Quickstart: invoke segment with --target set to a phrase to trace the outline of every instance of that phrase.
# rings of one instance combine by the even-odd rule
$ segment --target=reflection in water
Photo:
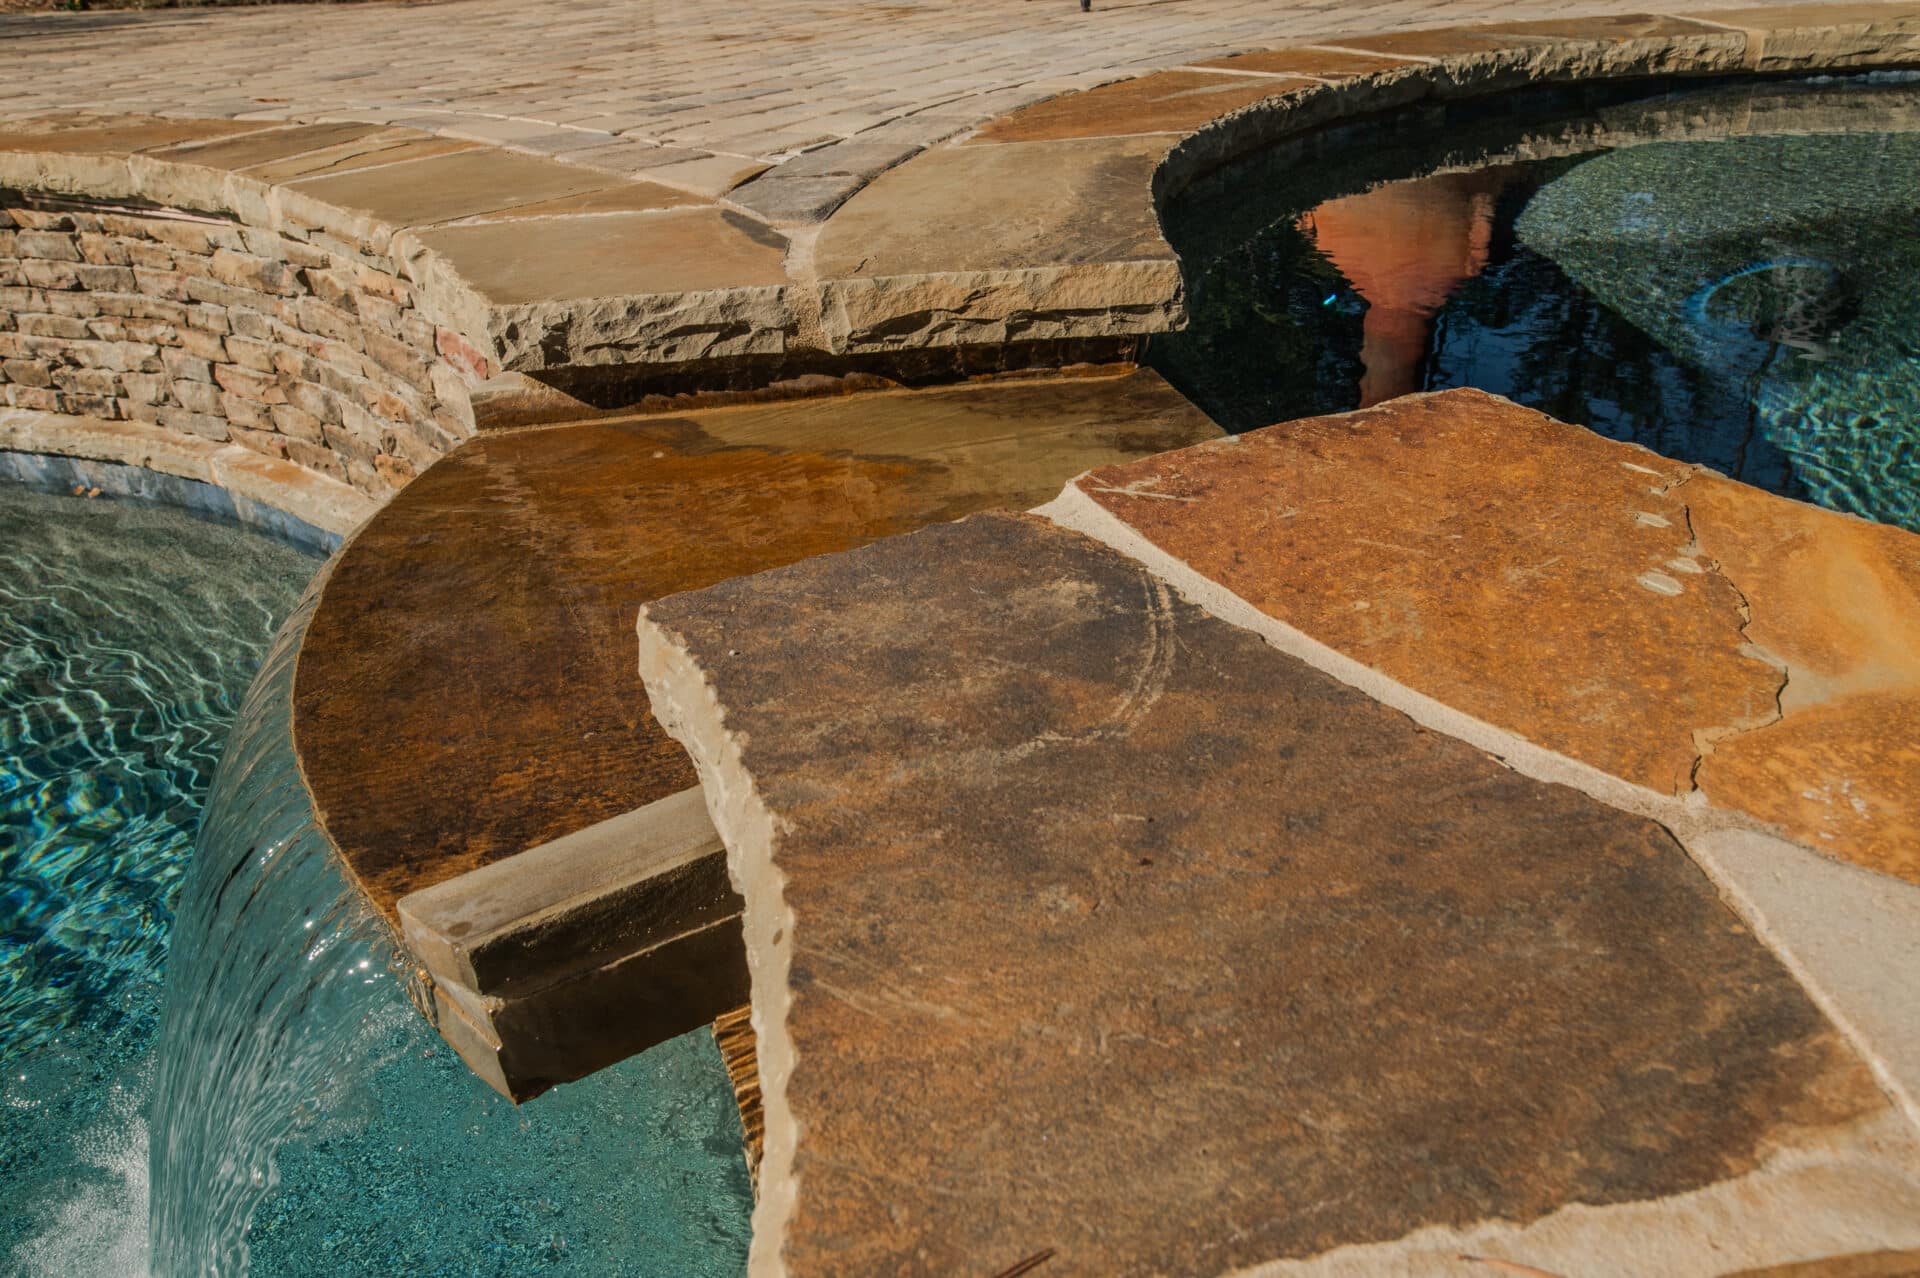
[[[1498,166],[1461,173],[1447,173],[1383,185],[1361,194],[1326,201],[1301,217],[1296,225],[1367,304],[1363,322],[1359,407],[1422,389],[1422,374],[1437,314],[1463,283],[1480,274],[1488,264],[1494,238],[1496,199],[1525,172],[1516,166]]]
[[[1302,207],[1269,200],[1275,215],[1263,228],[1220,234],[1187,212],[1193,303],[1190,330],[1153,341],[1149,360],[1228,429],[1245,430],[1305,415],[1352,409],[1410,391],[1475,386],[1681,460],[1698,462],[1775,492],[1920,530],[1920,157],[1920,133],[1863,132],[1654,143],[1522,163],[1467,168],[1468,157],[1445,151],[1445,172],[1380,182],[1377,161],[1342,187],[1337,164],[1301,171],[1324,198]],[[1234,202],[1216,190],[1201,207],[1216,216]],[[1402,172],[1427,168],[1409,151]]]

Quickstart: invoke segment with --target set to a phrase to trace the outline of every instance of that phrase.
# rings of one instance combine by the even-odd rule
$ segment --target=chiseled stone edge
[[[127,465],[206,484],[269,507],[337,538],[355,530],[381,503],[347,485],[289,462],[276,460],[237,444],[222,444],[145,423],[103,420],[0,406],[0,449],[39,455],[81,459]]]
[[[726,728],[724,709],[700,665],[653,623],[645,606],[638,617],[640,668],[653,714],[665,730],[688,750],[697,770],[708,811],[725,844],[729,874],[746,903],[742,921],[751,986],[751,1022],[755,1037],[763,1130],[748,1271],[754,1278],[784,1278],[786,1233],[797,1202],[799,1185],[792,1164],[803,1132],[786,1099],[796,1054],[786,1025],[791,1000],[789,984],[793,915],[785,900],[785,874],[774,864],[773,845],[779,827],[741,763],[741,745]]]
[[[1692,853],[1709,836],[1766,836],[1772,833],[1764,824],[1735,810],[1711,806],[1702,794],[1674,797],[1632,783],[1466,713],[1394,679],[1267,614],[1148,540],[1086,495],[1075,481],[1035,513],[1105,544],[1136,561],[1210,614],[1258,634],[1274,647],[1401,712],[1423,726],[1471,744],[1523,776],[1576,789],[1608,805],[1661,823]],[[1816,910],[1797,914],[1755,912],[1743,872],[1708,854],[1694,857],[1722,889],[1722,895],[1770,948],[1780,953],[1820,1007],[1836,1023],[1913,1127],[1920,1128],[1920,1057],[1906,1037],[1889,1039],[1874,1030],[1898,1010],[1885,1004],[1891,991],[1920,987],[1920,949],[1909,967],[1889,972],[1885,983],[1835,982],[1832,963],[1811,964],[1796,956],[1817,943],[1825,928],[1847,925],[1847,919]],[[1920,888],[1876,875],[1881,894],[1907,902],[1899,908],[1920,910]],[[1848,1010],[1863,998],[1873,1010],[1856,1016]]]
[[[1366,1278],[1387,1272],[1417,1278],[1460,1275],[1465,1263],[1493,1261],[1567,1277],[1592,1272],[1695,1273],[1706,1248],[1727,1268],[1779,1262],[1783,1254],[1812,1256],[1913,1246],[1920,1241],[1920,1127],[1908,1098],[1899,1094],[1894,1105],[1832,1132],[1793,1132],[1767,1151],[1759,1167],[1730,1179],[1664,1198],[1597,1207],[1574,1202],[1526,1225],[1487,1219],[1466,1227],[1428,1226],[1395,1240],[1346,1246],[1309,1258],[1268,1262],[1234,1272],[1249,1278]],[[780,829],[741,762],[745,742],[729,730],[725,708],[700,662],[642,610],[638,625],[641,671],[654,715],[695,759],[711,815],[726,845],[729,869],[746,900],[748,961],[753,977],[752,1018],[760,1058],[765,1137],[749,1269],[754,1278],[785,1278],[784,1243],[800,1191],[792,1161],[805,1132],[785,1099],[796,1053],[786,1031],[793,919],[773,850]],[[1247,630],[1436,730],[1464,738],[1526,776],[1580,788],[1613,805],[1690,827],[1688,806],[1498,733],[1514,748],[1510,754],[1457,730],[1477,724],[1425,698],[1375,676],[1362,684],[1313,656],[1338,658],[1338,653],[1297,651],[1297,635],[1166,556],[1070,486],[1061,498],[1035,512],[1132,558],[1210,614]],[[1888,1074],[1869,1056],[1883,1085]]]

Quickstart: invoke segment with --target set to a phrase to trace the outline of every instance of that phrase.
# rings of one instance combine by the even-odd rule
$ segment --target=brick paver
[[[460,0],[438,3],[0,16],[0,116],[76,108],[207,116],[352,119],[406,124],[716,193],[738,179],[740,165],[711,163],[714,155],[774,162],[855,137],[911,146],[942,138],[1026,102],[1125,76],[1300,37],[1506,19],[1633,11],[1623,0],[1295,0],[1105,0],[1085,15],[1069,0],[888,0],[738,0],[730,5],[673,0],[582,0],[562,6],[532,0]]]

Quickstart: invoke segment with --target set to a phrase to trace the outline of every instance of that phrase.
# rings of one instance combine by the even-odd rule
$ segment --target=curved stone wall
[[[175,461],[212,463],[224,446],[295,466],[315,479],[300,507],[335,505],[340,513],[312,521],[325,526],[362,505],[381,501],[472,430],[467,384],[483,367],[456,368],[441,351],[465,346],[422,313],[414,286],[394,264],[339,241],[324,244],[291,228],[269,229],[198,211],[17,192],[0,191],[0,396],[15,412],[1,441],[19,447],[54,444],[61,433],[114,437],[131,444],[145,435],[176,438]],[[132,430],[99,430],[98,423],[128,423]],[[246,469],[246,458],[230,458],[229,469]]]

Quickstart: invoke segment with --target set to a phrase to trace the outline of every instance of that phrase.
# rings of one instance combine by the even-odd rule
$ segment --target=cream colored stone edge
[[[751,1023],[754,1028],[764,1124],[764,1146],[759,1171],[748,1268],[750,1278],[785,1278],[784,1244],[801,1188],[793,1165],[803,1131],[786,1098],[797,1055],[787,1028],[794,919],[785,899],[785,876],[775,863],[774,848],[785,828],[767,808],[740,759],[745,742],[727,729],[725,712],[703,669],[651,619],[646,606],[638,614],[639,667],[655,720],[692,756],[710,816],[725,845],[729,875],[745,902],[742,924],[751,979]]]
[[[0,406],[0,450],[117,463],[202,482],[278,510],[327,533],[344,536],[369,518],[382,503],[342,483],[291,462],[274,458],[236,444],[223,444],[144,423],[77,417]]]

